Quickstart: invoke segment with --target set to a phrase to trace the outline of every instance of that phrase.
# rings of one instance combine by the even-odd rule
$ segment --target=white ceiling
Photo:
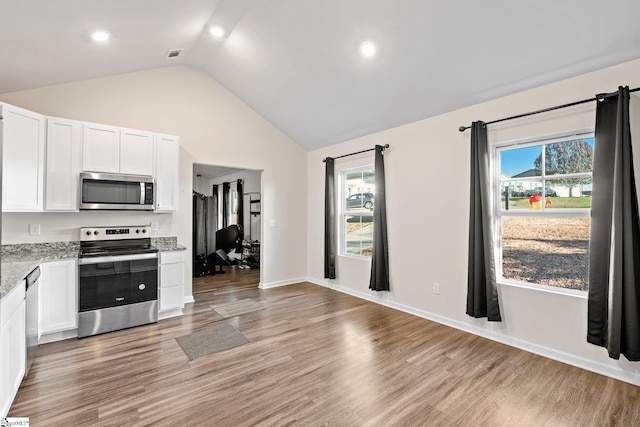
[[[203,164],[193,163],[193,173],[205,179],[210,180],[233,174],[244,170],[246,169],[233,168],[211,165],[207,164]]]
[[[484,0],[433,1],[427,0],[11,0],[0,0],[0,93],[177,64],[191,65],[205,71],[307,150],[311,150],[626,61],[640,57],[640,0]],[[378,45],[378,56],[367,59],[360,56],[359,45],[369,39]],[[101,46],[91,41],[88,33],[97,28],[108,30],[113,38]],[[220,41],[209,35],[208,27],[219,22],[231,32]],[[168,50],[182,47],[185,51],[178,59],[165,60]],[[585,88],[585,98],[592,95],[590,88]]]

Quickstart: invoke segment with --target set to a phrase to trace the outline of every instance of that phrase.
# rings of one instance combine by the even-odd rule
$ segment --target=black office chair
[[[232,265],[237,262],[231,260],[228,255],[231,251],[241,245],[244,234],[241,226],[234,224],[216,231],[215,236],[216,245],[215,252],[211,255],[214,268],[214,274],[219,273],[223,273],[222,266],[225,265]],[[219,265],[219,271],[215,270],[215,265]]]

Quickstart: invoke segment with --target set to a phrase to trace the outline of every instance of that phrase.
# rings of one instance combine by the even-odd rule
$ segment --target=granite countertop
[[[152,246],[159,250],[160,252],[179,251],[186,250],[186,247],[177,243],[177,237],[159,237],[157,238],[152,238],[151,241]]]
[[[17,286],[31,271],[43,262],[70,259],[74,259],[78,257],[79,246],[78,242],[60,242],[56,243],[31,244],[15,245],[2,245],[2,258],[0,278],[0,300]]]
[[[0,300],[17,286],[32,270],[44,262],[53,261],[57,261],[77,258],[79,251],[79,242],[61,242],[30,244],[2,245],[2,258],[0,280]],[[178,244],[176,237],[160,237],[151,239],[152,246],[156,248],[161,252],[177,251],[186,250],[186,247]]]

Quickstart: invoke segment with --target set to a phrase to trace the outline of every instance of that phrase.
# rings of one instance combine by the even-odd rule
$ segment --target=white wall
[[[263,241],[264,257],[261,270],[261,280],[264,285],[293,281],[306,275],[306,205],[290,199],[288,194],[303,194],[306,190],[306,153],[295,143],[205,73],[186,66],[168,67],[95,79],[0,95],[0,100],[47,115],[94,122],[171,134],[180,136],[181,151],[180,168],[180,211],[175,214],[161,214],[161,226],[157,236],[178,236],[179,243],[191,247],[191,218],[192,168],[194,162],[249,169],[263,169],[263,216],[272,221],[273,227],[265,228]],[[148,219],[129,213],[114,215],[94,213],[66,214],[3,215],[3,243],[18,243],[48,240],[75,240],[75,228],[87,223],[124,223]],[[42,224],[44,234],[39,237],[28,236],[24,231],[33,221]],[[187,261],[186,278],[191,283],[191,263]],[[191,285],[185,287],[186,296],[191,294]],[[278,256],[286,249],[288,256]],[[185,259],[192,259],[189,249]]]
[[[466,306],[469,158],[469,131],[460,134],[458,127],[479,120],[487,121],[592,97],[597,93],[615,91],[619,85],[640,86],[640,59],[617,66],[356,139],[309,153],[307,187],[308,209],[308,276],[314,282],[385,304],[512,345],[640,385],[640,364],[609,359],[606,350],[586,343],[586,296],[574,296],[510,286],[499,287],[504,322],[498,323],[469,318],[465,313]],[[323,279],[323,245],[324,157],[346,154],[386,143],[391,145],[385,156],[391,292],[376,294],[368,290],[370,262],[342,257],[337,258],[337,278],[334,282]],[[572,128],[594,127],[594,102],[585,106],[490,126],[490,141],[502,141],[547,134]],[[439,296],[432,292],[433,282],[441,283]],[[640,135],[637,135],[635,152],[640,154]]]

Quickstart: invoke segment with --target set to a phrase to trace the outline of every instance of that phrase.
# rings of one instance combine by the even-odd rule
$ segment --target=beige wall
[[[469,158],[469,131],[460,134],[458,127],[479,120],[487,121],[592,97],[597,93],[615,91],[619,85],[640,86],[640,60],[632,62],[499,99],[353,140],[309,153],[307,187],[309,224],[323,224],[324,165],[321,160],[387,143],[392,146],[385,156],[391,292],[376,294],[368,290],[370,262],[346,257],[337,257],[337,281],[323,280],[323,230],[321,226],[308,228],[308,275],[312,281],[385,304],[550,357],[626,380],[640,385],[640,365],[608,358],[606,350],[586,343],[586,296],[572,296],[511,286],[500,286],[500,293],[504,322],[497,323],[469,318],[465,313],[466,306]],[[490,126],[490,141],[505,141],[594,126],[594,103],[580,107]],[[433,282],[440,283],[440,295],[432,293]],[[640,135],[637,135],[635,152],[640,154]]]
[[[166,133],[180,136],[181,151],[180,186],[180,211],[175,214],[148,214],[140,216],[124,212],[109,214],[94,212],[59,214],[4,214],[3,219],[3,242],[10,243],[77,239],[77,227],[88,223],[107,224],[156,219],[160,224],[159,236],[177,235],[180,243],[191,248],[191,210],[192,166],[193,162],[262,170],[263,216],[265,224],[276,224],[263,229],[261,282],[266,285],[294,280],[306,275],[306,206],[304,202],[306,189],[306,152],[286,136],[205,73],[186,66],[168,67],[0,95],[0,100],[47,115]],[[43,236],[28,236],[26,232],[29,223],[42,223]],[[188,261],[186,272],[190,284],[191,265]],[[191,285],[184,290],[187,296],[191,295]],[[191,260],[190,249],[186,259]]]

